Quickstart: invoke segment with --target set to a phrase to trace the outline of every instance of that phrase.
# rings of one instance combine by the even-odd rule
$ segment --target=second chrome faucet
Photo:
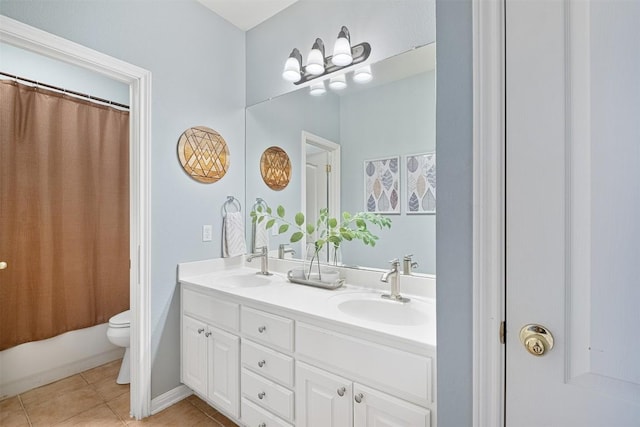
[[[399,291],[399,267],[400,263],[399,259],[395,259],[390,261],[391,265],[391,269],[383,274],[380,280],[385,283],[390,283],[391,290],[390,294],[383,294],[382,298],[404,303],[409,302],[410,299],[402,296]]]
[[[260,252],[250,254],[246,257],[247,262],[251,262],[255,258],[261,258],[261,270],[257,274],[268,276],[273,274],[268,271],[268,250],[267,246],[263,246],[260,248]]]

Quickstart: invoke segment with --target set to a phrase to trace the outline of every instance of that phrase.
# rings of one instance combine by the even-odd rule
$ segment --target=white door
[[[430,411],[394,397],[359,384],[354,384],[354,427],[428,427],[431,425],[430,420]]]
[[[303,363],[296,362],[296,425],[300,427],[350,427],[353,421],[352,414],[352,383],[343,378]]]
[[[507,273],[506,423],[507,427],[576,426],[640,427],[640,341],[637,336],[640,325],[640,115],[640,1],[536,1],[506,0],[507,188]],[[540,324],[552,333],[555,345],[541,356],[531,355],[519,339],[520,329],[527,324]],[[545,350],[538,342],[530,341],[533,352]]]
[[[187,316],[183,316],[182,321],[182,332],[181,337],[182,341],[181,356],[182,382],[196,392],[202,396],[206,396],[207,390],[207,348],[204,334],[206,330],[206,326],[204,323]]]
[[[239,349],[240,342],[239,337],[209,326],[205,336],[207,337],[208,368],[208,390],[207,397],[215,404],[226,411],[231,415],[235,417],[239,417],[240,396],[239,379],[240,374],[239,365],[240,352]]]

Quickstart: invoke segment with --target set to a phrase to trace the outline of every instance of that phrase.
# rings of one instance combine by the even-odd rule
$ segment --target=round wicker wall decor
[[[226,173],[229,167],[230,159],[228,147],[225,141],[219,133],[212,129],[202,126],[188,128],[180,136],[177,149],[180,162],[184,170],[190,177],[200,182],[207,183],[213,183],[221,179]]]
[[[281,147],[273,146],[266,149],[261,156],[260,165],[261,175],[263,180],[268,187],[274,190],[279,191],[284,189],[290,181],[291,175],[291,165],[290,160],[286,152]]]

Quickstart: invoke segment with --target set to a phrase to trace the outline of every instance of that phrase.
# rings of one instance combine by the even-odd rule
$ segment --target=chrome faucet
[[[264,276],[273,275],[268,270],[268,250],[267,246],[263,246],[260,248],[260,252],[249,254],[246,259],[249,263],[255,258],[261,258],[261,268],[260,272],[256,273],[257,274],[266,275]]]
[[[287,245],[288,244],[280,244],[279,246],[278,253],[278,257],[279,259],[283,259],[285,258],[285,254],[288,253],[295,254],[295,250]]]
[[[389,283],[390,280],[391,288],[391,294],[383,294],[382,298],[400,302],[405,303],[410,301],[410,298],[402,297],[399,292],[399,272],[398,268],[400,263],[398,259],[393,259],[395,260],[390,261],[391,265],[391,269],[383,274],[380,280],[385,283]]]
[[[412,260],[413,254],[408,254],[410,255],[405,255],[403,259],[403,275],[411,275],[412,271],[413,268],[417,268],[418,267],[418,263]]]

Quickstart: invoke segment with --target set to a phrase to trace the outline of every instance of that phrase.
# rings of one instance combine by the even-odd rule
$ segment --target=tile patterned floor
[[[120,360],[107,364],[32,390],[10,398],[0,401],[0,427],[45,426],[97,426],[101,427],[142,425],[149,426],[238,427],[234,423],[196,396],[192,396],[142,421],[137,421],[129,418],[129,386],[116,384],[115,379],[119,371]]]

